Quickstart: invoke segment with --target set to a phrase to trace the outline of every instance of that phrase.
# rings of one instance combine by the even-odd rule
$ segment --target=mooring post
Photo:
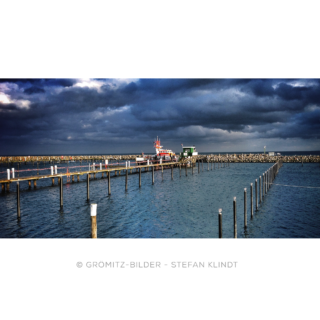
[[[253,184],[252,182],[250,187],[251,191],[251,218],[253,218]]]
[[[173,165],[171,165],[171,178],[173,181]]]
[[[256,212],[258,209],[258,197],[257,182],[257,178],[255,181],[255,198],[256,202],[255,200],[256,204]]]
[[[266,174],[266,195],[268,192],[268,173],[269,173],[267,169]]]
[[[219,216],[218,214],[219,218],[219,238],[222,238],[222,210],[220,207],[219,212]]]
[[[125,191],[129,190],[128,189],[128,168],[126,171],[125,186]]]
[[[154,185],[154,166],[152,166],[152,185]]]
[[[60,182],[60,209],[64,208],[63,207],[63,177],[61,177]],[[35,180],[34,182],[36,182]]]
[[[34,180],[34,189],[38,188],[37,187],[37,180]],[[61,177],[61,179],[62,179],[62,178]]]
[[[188,175],[187,172],[187,163],[185,163],[185,171],[186,177]]]
[[[55,172],[56,175],[57,173],[57,165],[54,166]]]
[[[244,188],[244,226],[246,229],[247,225],[247,188]]]
[[[20,193],[19,182],[17,182],[17,218],[20,219]]]
[[[191,162],[192,172],[192,176],[193,174],[193,162]]]
[[[237,238],[237,225],[236,210],[236,197],[234,197],[233,200],[233,208],[234,224],[234,238]]]
[[[139,169],[139,188],[141,188],[141,166]]]
[[[261,186],[261,176],[259,176],[259,201],[260,205],[262,201]]]
[[[92,204],[90,205],[91,217],[91,237],[93,238],[97,238],[97,222],[96,218],[97,212],[97,204]]]
[[[80,180],[80,175],[77,175],[77,182],[81,181]]]
[[[264,174],[263,172],[262,179],[262,198],[264,201],[264,182],[265,176],[264,178]]]
[[[90,190],[89,187],[90,189],[89,184],[90,175],[88,172],[87,177],[87,201],[91,200],[90,199]]]

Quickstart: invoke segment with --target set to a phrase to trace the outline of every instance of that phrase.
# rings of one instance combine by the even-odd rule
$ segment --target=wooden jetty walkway
[[[79,171],[68,172],[53,174],[39,174],[30,176],[16,177],[8,179],[0,178],[0,182],[2,186],[2,191],[6,190],[6,186],[8,191],[11,183],[16,182],[29,181],[29,188],[31,188],[31,182],[32,180],[36,189],[36,182],[41,179],[52,179],[52,185],[54,185],[55,178],[58,178],[58,184],[60,181],[61,177],[71,177],[73,183],[74,181],[74,177],[77,176],[77,181],[79,181],[81,175],[88,175],[93,174],[95,179],[97,173],[101,173],[103,178],[105,172],[108,178],[113,171],[115,176],[119,175],[120,177],[122,171],[126,171],[129,170],[131,175],[134,172],[138,173],[140,169],[144,169],[144,171],[149,171],[149,168],[156,168],[156,170],[160,168],[167,167],[171,167],[181,166],[181,163],[175,162],[167,162],[169,163],[142,165],[129,167],[123,166],[108,166],[108,168],[103,169],[99,169]],[[66,169],[66,167],[63,168]]]

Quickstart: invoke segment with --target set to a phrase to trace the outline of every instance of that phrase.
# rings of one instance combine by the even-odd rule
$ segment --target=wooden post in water
[[[125,191],[129,190],[128,189],[128,168],[126,171],[125,186]]]
[[[91,221],[91,237],[93,238],[97,238],[97,222],[96,218],[97,212],[97,204],[92,204],[90,205]]]
[[[264,182],[265,176],[264,178],[264,174],[263,172],[262,179],[262,198],[264,201]]]
[[[185,163],[185,171],[186,177],[188,175],[187,172],[187,163]]]
[[[38,188],[37,187],[37,180],[34,180],[34,189]]]
[[[88,172],[87,177],[87,201],[91,200],[90,199],[90,188],[89,190],[90,186],[89,188],[89,182],[90,176]]]
[[[233,202],[233,208],[234,224],[234,238],[237,238],[237,225],[236,210],[236,197],[234,197]]]
[[[250,187],[251,191],[251,218],[253,218],[253,184],[252,182]]]
[[[154,185],[154,166],[152,166],[152,185]]]
[[[29,180],[28,183],[28,188],[30,191],[31,187],[31,180]]]
[[[20,219],[20,193],[19,182],[17,182],[17,218]]]
[[[111,173],[109,170],[108,175],[108,195],[111,195],[111,182],[110,181],[111,177]]]
[[[257,182],[257,178],[255,181],[255,198],[256,202],[255,200],[256,204],[256,212],[258,209],[258,197]]]
[[[191,161],[192,174],[193,176],[193,162]]]
[[[63,179],[61,176],[60,183],[60,209],[64,208],[63,207]]]
[[[80,175],[77,175],[77,182],[81,181],[80,180]]]
[[[259,176],[259,201],[260,205],[262,201],[261,186],[261,176]]]
[[[247,225],[247,188],[244,188],[244,226],[246,229]]]
[[[222,238],[222,210],[220,207],[219,212],[219,216],[218,214],[219,218],[219,238]]]
[[[141,166],[139,169],[139,188],[141,188]]]
[[[173,165],[171,165],[171,178],[173,181]]]

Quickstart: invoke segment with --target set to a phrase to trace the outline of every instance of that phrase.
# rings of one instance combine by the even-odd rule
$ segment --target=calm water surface
[[[128,192],[125,192],[125,176],[112,177],[111,182],[112,195],[108,196],[108,180],[97,173],[97,180],[90,180],[90,202],[98,204],[97,225],[98,223],[98,238],[218,238],[218,209],[223,208],[223,237],[233,238],[233,197],[237,197],[238,238],[320,238],[320,164],[284,164],[274,182],[281,185],[273,185],[264,200],[259,206],[259,210],[254,212],[254,218],[250,220],[250,185],[272,165],[267,163],[236,163],[226,167],[213,170],[205,163],[199,175],[198,168],[194,168],[194,176],[189,168],[187,176],[182,168],[180,179],[178,167],[174,169],[174,179],[171,181],[171,170],[164,170],[163,178],[160,170],[155,172],[155,185],[151,184],[152,172],[142,173],[142,189],[138,187],[139,174],[128,175]],[[17,221],[15,182],[11,186],[10,193],[0,195],[0,238],[88,238],[91,234],[90,204],[86,200],[86,176],[82,176],[80,182],[70,183],[64,178],[63,194],[64,198],[64,208],[60,211],[59,186],[51,187],[51,179],[39,180],[37,190],[29,190],[27,181],[21,183],[20,199],[21,203],[21,221]],[[248,229],[244,229],[243,199],[245,186],[248,193]],[[308,186],[318,188],[299,188],[283,186],[282,185]],[[49,164],[41,164],[39,168],[48,168]],[[20,169],[35,168],[30,165],[24,166]],[[80,165],[71,162],[69,166]],[[58,164],[60,168],[67,164]],[[2,167],[0,171],[5,171],[6,167]]]

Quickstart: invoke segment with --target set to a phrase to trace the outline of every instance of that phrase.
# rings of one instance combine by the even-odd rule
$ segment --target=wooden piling
[[[173,165],[171,165],[171,178],[173,181]]]
[[[255,200],[256,204],[256,212],[258,209],[258,197],[257,182],[257,178],[255,181],[255,198],[256,202]]]
[[[263,172],[262,179],[262,198],[264,201],[264,183],[265,177]]]
[[[87,177],[87,201],[91,200],[90,199],[90,188],[89,184],[90,176],[88,172]]]
[[[192,174],[193,176],[193,162],[191,162]]]
[[[81,181],[80,180],[80,175],[77,175],[77,182]]]
[[[97,222],[96,218],[97,210],[97,204],[92,204],[90,205],[91,221],[91,237],[93,238],[97,238]]]
[[[261,176],[259,176],[259,201],[260,205],[262,201],[261,186]]]
[[[233,208],[234,224],[234,238],[237,238],[237,225],[236,210],[236,197],[234,197],[233,202]]]
[[[28,180],[28,185],[30,191],[31,188],[31,180]]]
[[[108,195],[111,195],[111,184],[110,180],[111,178],[111,174],[109,173],[111,173],[109,170],[108,175]]]
[[[17,218],[20,219],[20,193],[19,182],[17,182]]]
[[[129,190],[128,189],[128,170],[126,170],[125,186],[125,191]]]
[[[218,214],[219,218],[219,238],[222,238],[222,210],[220,207],[219,212],[219,216]]]
[[[38,188],[37,187],[37,180],[34,180],[34,189]]]
[[[246,229],[247,225],[247,188],[244,188],[244,226]]]
[[[61,176],[60,183],[60,209],[64,208],[63,207],[63,179]]]
[[[74,184],[74,175],[72,175],[72,181]]]
[[[253,184],[252,182],[250,186],[251,194],[251,218],[253,218]]]
[[[139,169],[139,188],[141,188],[141,166]]]
[[[54,186],[54,178],[52,178],[52,186]]]
[[[2,185],[2,193],[5,193],[5,184],[4,183],[0,184]]]
[[[187,176],[188,175],[187,172],[187,162],[185,165],[185,175]]]
[[[154,185],[154,166],[152,166],[152,185]]]

